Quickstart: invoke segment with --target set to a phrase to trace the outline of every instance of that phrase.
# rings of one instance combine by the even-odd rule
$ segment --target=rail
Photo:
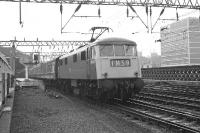
[[[156,122],[161,124],[161,123],[165,125],[179,129],[188,133],[199,133],[199,129],[195,129],[187,126],[185,125],[179,124],[181,123],[176,123],[172,121],[169,119],[163,119],[159,117],[157,117],[148,113],[146,113],[146,111],[138,109],[137,109],[123,105],[114,103],[116,104],[112,105],[109,106],[118,110],[121,111],[123,111],[124,112],[132,115],[141,117],[149,120],[152,121]]]

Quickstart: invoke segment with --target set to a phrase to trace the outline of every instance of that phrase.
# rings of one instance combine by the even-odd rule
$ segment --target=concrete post
[[[10,67],[12,67],[14,78],[15,76],[15,71],[16,73],[15,68],[15,57],[16,59],[15,55],[16,57],[15,49],[16,51],[15,46],[15,41],[13,41],[12,50],[12,66]]]

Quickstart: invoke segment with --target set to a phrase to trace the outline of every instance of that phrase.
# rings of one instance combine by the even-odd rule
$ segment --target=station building
[[[171,66],[175,66],[194,65],[199,65],[200,63],[200,20],[197,18],[186,18],[186,19],[179,21],[176,22],[161,28],[161,65],[162,67]]]

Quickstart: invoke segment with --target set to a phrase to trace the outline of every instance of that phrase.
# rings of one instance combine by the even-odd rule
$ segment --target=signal
[[[39,55],[38,54],[34,54],[33,57],[33,62],[37,64],[38,62],[39,64]]]

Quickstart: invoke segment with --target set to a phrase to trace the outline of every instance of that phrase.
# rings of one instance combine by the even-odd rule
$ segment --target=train
[[[9,92],[9,88],[13,86],[14,78],[14,73],[11,67],[7,61],[7,60],[4,55],[0,52],[0,107],[4,104],[5,104],[6,97],[8,96]]]
[[[144,83],[141,77],[141,71],[138,58],[137,51],[137,46],[136,42],[123,38],[110,37],[103,39],[81,46],[76,49],[53,60],[43,63],[38,64],[29,69],[29,77],[32,78],[42,80],[44,81],[45,86],[53,86],[65,92],[70,92],[77,95],[91,97],[97,99],[103,100],[107,100],[115,98],[118,98],[124,101],[131,97],[140,92],[144,85]]]

